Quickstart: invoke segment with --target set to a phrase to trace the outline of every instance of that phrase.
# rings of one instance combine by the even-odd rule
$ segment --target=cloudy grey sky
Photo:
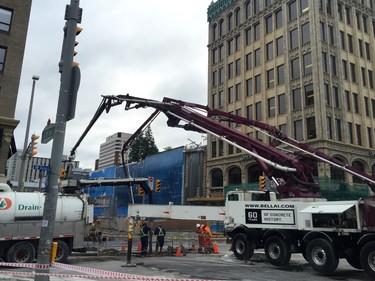
[[[80,6],[83,10],[82,22],[80,26],[84,29],[77,38],[79,44],[76,48],[78,53],[74,60],[79,62],[81,71],[81,82],[78,95],[75,119],[68,121],[65,140],[64,154],[68,155],[88,124],[102,99],[101,95],[112,95],[127,94],[160,100],[165,96],[202,104],[207,104],[207,50],[208,34],[207,9],[212,0],[192,0],[188,1],[174,0],[80,0]],[[60,76],[58,68],[62,45],[65,7],[71,0],[33,0],[15,118],[21,121],[15,131],[17,147],[22,149],[24,140],[32,85],[32,75],[39,75],[40,79],[36,84],[30,133],[41,134],[49,118],[55,121],[60,84]],[[98,158],[100,144],[104,142],[106,137],[117,132],[133,133],[154,110],[144,109],[125,111],[123,106],[112,107],[108,114],[104,113],[91,130],[78,149],[76,160],[80,161],[83,168],[94,168],[94,161]],[[197,133],[188,133],[181,129],[167,128],[165,115],[160,115],[151,127],[159,150],[169,146],[175,147],[188,144],[192,141],[199,143],[205,142],[203,136]],[[51,157],[52,140],[49,144],[38,144],[38,156]]]

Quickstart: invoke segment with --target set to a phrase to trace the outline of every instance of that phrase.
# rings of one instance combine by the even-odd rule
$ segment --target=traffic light
[[[35,140],[39,139],[39,136],[34,134],[31,137],[31,141],[30,152],[31,156],[33,156],[37,154],[36,148],[37,148],[36,144],[39,143]]]
[[[265,176],[259,176],[259,188],[262,192],[265,188],[265,182],[266,184]]]
[[[62,166],[60,169],[60,179],[64,179],[66,171],[65,170]]]
[[[140,186],[142,185],[138,185],[138,189],[137,192],[138,196],[143,196],[144,195],[144,191],[142,187]]]
[[[156,180],[156,185],[155,190],[156,192],[160,192],[161,190],[161,180],[159,179]]]

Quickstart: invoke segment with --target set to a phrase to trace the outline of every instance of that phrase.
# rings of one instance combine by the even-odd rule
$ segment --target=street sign
[[[44,171],[49,169],[49,166],[41,165],[33,165],[33,169],[37,170],[41,170]]]
[[[54,138],[55,130],[55,123],[50,123],[44,128],[42,134],[41,143],[45,144],[47,143]]]

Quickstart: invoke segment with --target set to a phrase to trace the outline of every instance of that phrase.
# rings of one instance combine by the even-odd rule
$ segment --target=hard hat
[[[198,222],[198,224],[196,224],[196,228],[200,227],[201,226]]]

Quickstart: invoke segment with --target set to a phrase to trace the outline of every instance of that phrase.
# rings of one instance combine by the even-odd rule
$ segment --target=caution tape
[[[0,274],[14,275],[31,276],[48,276],[65,278],[76,277],[82,278],[109,279],[136,280],[145,281],[216,281],[211,279],[210,280],[198,279],[184,279],[164,277],[151,277],[110,271],[97,269],[71,265],[54,262],[52,263],[52,267],[74,271],[87,274],[89,275],[75,274],[46,273],[35,272],[9,271],[0,271]],[[33,268],[38,269],[48,269],[50,265],[46,265],[19,263],[8,263],[0,262],[0,266]]]

